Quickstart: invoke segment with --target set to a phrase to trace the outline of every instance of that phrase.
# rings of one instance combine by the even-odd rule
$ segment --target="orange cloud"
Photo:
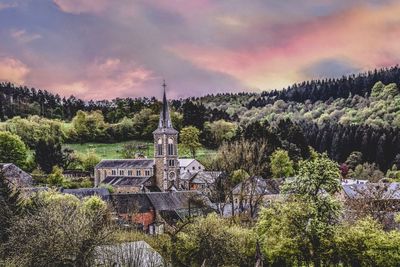
[[[30,69],[23,63],[17,59],[9,57],[0,58],[0,81],[6,81],[11,82],[17,84],[23,84],[25,81],[26,77],[30,71]]]
[[[323,60],[332,58],[349,62],[354,66],[365,70],[395,64],[400,60],[400,19],[398,15],[400,11],[400,4],[397,3],[383,7],[364,6],[325,17],[319,17],[313,20],[295,25],[285,25],[274,30],[277,37],[284,36],[274,45],[262,43],[252,50],[246,47],[236,48],[229,48],[218,46],[207,47],[186,43],[167,46],[167,49],[180,57],[193,63],[198,67],[227,74],[243,82],[250,87],[264,89],[281,88],[289,84],[307,79],[314,78],[305,76],[304,69]],[[256,30],[251,33],[255,36],[262,34],[275,34]]]

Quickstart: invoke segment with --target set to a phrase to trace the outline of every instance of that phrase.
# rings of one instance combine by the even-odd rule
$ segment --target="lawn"
[[[123,158],[121,152],[123,149],[124,145],[129,143],[140,144],[146,145],[147,147],[144,152],[148,158],[153,158],[154,154],[154,148],[152,142],[137,141],[124,141],[126,142],[110,143],[96,143],[74,144],[65,144],[65,147],[68,147],[76,151],[80,154],[85,154],[89,151],[93,150],[101,159],[118,159]],[[196,157],[200,160],[216,156],[216,151],[211,149],[201,148],[197,153]],[[180,158],[190,157],[190,154],[184,151],[179,147],[179,154]]]

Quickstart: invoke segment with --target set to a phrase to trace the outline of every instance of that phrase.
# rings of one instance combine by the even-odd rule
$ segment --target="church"
[[[162,106],[158,126],[153,132],[154,142],[154,159],[145,158],[135,159],[116,159],[102,160],[95,168],[94,174],[96,187],[102,184],[107,184],[112,186],[116,191],[116,193],[131,193],[147,191],[148,192],[156,191],[179,190],[183,189],[183,185],[180,180],[181,174],[180,161],[185,162],[189,159],[179,159],[178,154],[178,131],[173,128],[166,93],[166,85],[164,81],[163,86],[163,95]],[[205,167],[198,166],[200,170]]]

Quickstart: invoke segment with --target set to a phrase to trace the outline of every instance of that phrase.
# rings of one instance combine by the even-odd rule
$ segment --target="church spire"
[[[163,86],[163,99],[162,108],[159,121],[159,125],[158,128],[160,129],[169,128],[173,128],[170,116],[167,98],[166,95],[166,88],[167,86],[164,79],[162,86]]]

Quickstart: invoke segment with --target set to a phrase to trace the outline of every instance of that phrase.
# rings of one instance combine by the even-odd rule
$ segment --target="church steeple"
[[[164,132],[165,131],[173,132],[177,131],[173,128],[171,119],[169,109],[168,103],[166,95],[166,88],[167,86],[164,79],[162,86],[163,86],[163,98],[159,121],[158,128],[156,131],[160,131]]]
[[[164,80],[163,85],[163,96],[162,105],[158,127],[153,133],[154,139],[154,150],[155,172],[155,177],[156,185],[163,191],[167,190],[169,186],[174,185],[179,189],[180,181],[180,176],[178,156],[178,131],[175,130],[172,125],[166,93],[166,85]]]

